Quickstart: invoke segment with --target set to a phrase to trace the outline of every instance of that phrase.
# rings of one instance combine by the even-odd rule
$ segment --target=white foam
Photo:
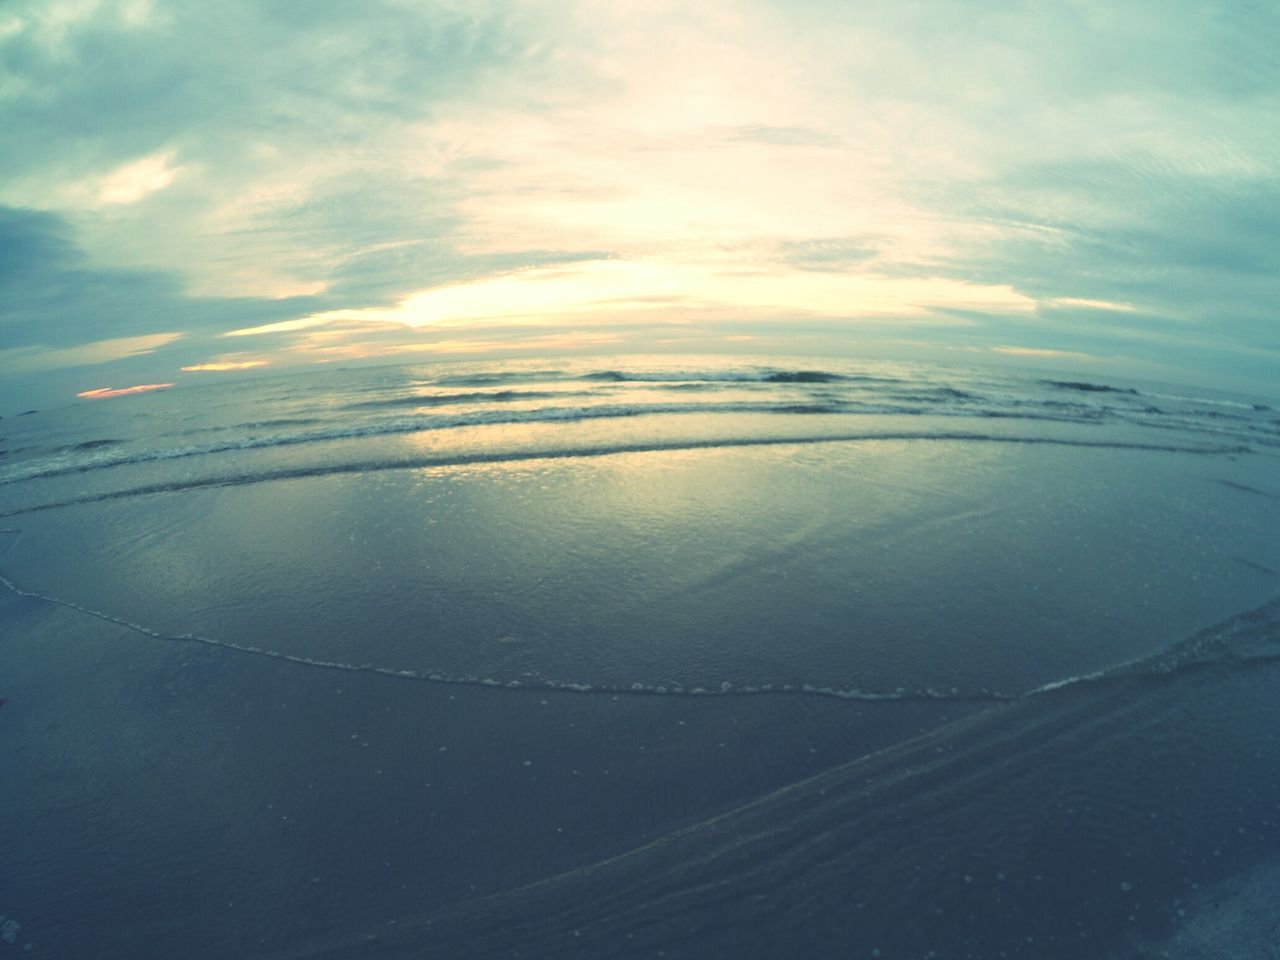
[[[155,640],[198,644],[313,668],[358,673],[369,673],[399,680],[510,689],[525,689],[531,684],[526,680],[472,675],[456,675],[435,671],[428,672],[400,667],[322,659],[188,633],[168,635],[146,626],[64,599],[24,589],[0,573],[0,583],[17,595],[51,603],[103,621],[115,624]],[[757,696],[794,693],[850,700],[949,699],[930,688],[909,693],[903,687],[889,693],[860,690],[856,688],[840,689],[806,683],[798,687],[788,684],[779,686],[746,684],[735,686],[731,681],[722,681],[713,689],[701,686],[687,688],[678,685],[648,684],[636,681],[624,686],[601,685],[525,674],[544,689],[581,693],[596,693],[644,695],[732,696]],[[977,695],[969,694],[966,699],[1010,700],[1015,696],[983,690]],[[1031,692],[1035,693],[1078,680],[1071,678]],[[956,693],[954,699],[965,699],[965,695]]]

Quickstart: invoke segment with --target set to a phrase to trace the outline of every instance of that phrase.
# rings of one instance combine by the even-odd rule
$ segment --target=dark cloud
[[[993,233],[927,265],[941,276],[1009,286],[1043,303],[1035,323],[1050,324],[1059,336],[1094,350],[1143,341],[1164,341],[1163,352],[1169,353],[1214,341],[1223,349],[1280,351],[1280,324],[1275,323],[1275,304],[1280,301],[1280,185],[1270,178],[1180,172],[1177,166],[1161,171],[1121,159],[1017,168],[1006,176],[981,182],[951,185],[931,200],[960,220],[991,225]],[[1092,308],[1070,300],[1090,300],[1124,305],[1125,311]]]
[[[60,263],[65,267],[76,265],[82,259],[72,240],[69,227],[63,220],[55,215],[38,211],[0,206],[0,290],[15,286],[39,272],[45,264]]]
[[[333,274],[332,289],[323,296],[278,299],[190,296],[177,277],[163,272],[94,268],[76,242],[68,220],[52,213],[0,206],[0,366],[7,367],[1,376],[0,407],[8,410],[64,403],[81,389],[178,377],[180,367],[240,351],[257,357],[298,344],[307,332],[232,338],[223,336],[232,330],[269,324],[334,309],[393,303],[417,287],[533,266],[604,258],[598,251],[564,252],[529,251],[465,258],[452,249],[450,235],[433,236],[407,220],[400,235],[420,237],[418,242],[393,243],[380,249],[372,241],[394,235],[384,225],[352,240],[352,251]],[[143,353],[94,364],[69,351],[106,340],[150,336],[174,332],[181,337]],[[343,223],[360,223],[342,201],[331,207],[323,203],[292,213],[304,233],[310,228],[316,238],[341,233]],[[387,344],[413,342],[467,334],[408,330],[400,325],[355,323],[346,331],[352,338]],[[508,331],[485,332],[484,339],[498,339]]]
[[[319,302],[304,298],[281,300],[191,298],[184,294],[178,279],[160,272],[93,269],[74,242],[68,222],[53,214],[0,206],[0,349],[35,347],[58,349],[101,340],[179,331],[195,337],[214,336],[235,327],[278,320],[311,311]]]

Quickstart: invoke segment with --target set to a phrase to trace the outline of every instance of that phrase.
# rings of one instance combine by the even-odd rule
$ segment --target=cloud
[[[1060,297],[1043,300],[1042,305],[1049,308],[1064,307],[1071,308],[1075,307],[1124,313],[1133,311],[1137,309],[1130,304],[1118,303],[1108,301],[1077,297]]]
[[[102,364],[124,358],[150,354],[183,336],[182,332],[167,332],[133,337],[114,338],[58,349],[50,349],[30,346],[0,350],[0,371],[37,371]]]
[[[1074,351],[1006,345],[989,347],[991,352],[1018,357],[1059,359],[1077,361],[1095,361],[1101,359],[1090,354]]]
[[[82,369],[89,366],[101,369],[105,378],[141,381],[168,380],[182,367],[222,352],[221,334],[236,327],[314,311],[321,302],[312,299],[276,300],[190,297],[183,290],[179,279],[161,272],[93,268],[66,219],[55,214],[0,206],[0,379],[0,408],[26,408],[64,401],[83,387]]]
[[[870,236],[825,238],[780,242],[777,256],[785,264],[808,270],[845,272],[875,258],[885,246],[883,238]]]
[[[836,147],[839,143],[839,139],[826,132],[806,127],[753,124],[736,127],[730,130],[727,138],[732,141],[742,141],[767,144],[784,147]]]
[[[180,368],[182,372],[230,372],[247,370],[269,365],[270,361],[263,359],[255,359],[251,360],[228,360],[212,361],[196,364],[187,365]]]
[[[954,213],[992,224],[986,235],[956,246],[932,264],[941,274],[990,281],[1000,278],[1039,302],[1038,317],[1077,337],[1091,336],[1095,345],[1138,337],[1164,337],[1169,353],[1184,349],[1188,342],[1214,338],[1221,345],[1280,350],[1280,328],[1275,324],[1273,303],[1280,292],[1275,278],[1280,275],[1280,181],[1249,176],[1213,176],[1169,170],[1157,175],[1121,161],[1105,164],[1095,161],[1049,171],[1016,169],[1009,176],[954,186]]]
[[[101,400],[171,388],[174,383],[163,383],[159,384],[142,384],[120,388],[98,388],[81,391],[76,396],[83,399]]]
[[[187,296],[178,277],[158,271],[96,269],[78,244],[68,220],[55,214],[0,206],[0,348],[32,350],[45,357],[45,367],[64,350],[70,351],[59,365],[81,362],[77,350],[105,351],[94,344],[119,344],[122,348],[144,343],[157,350],[162,342],[148,338],[167,337],[166,344],[182,336],[192,340],[215,335],[247,321],[297,315],[316,303],[305,298],[279,301],[236,298],[202,298]]]
[[[1053,351],[1063,360],[1097,355],[1170,372],[1228,377],[1239,364],[1259,374],[1280,358],[1273,308],[1280,265],[1280,153],[1269,120],[1280,106],[1280,11],[1256,4],[1231,9],[1180,0],[1155,8],[1076,0],[1055,6],[1012,2],[972,9],[931,1],[657,4],[346,3],[177,5],[83,0],[10,0],[0,21],[0,255],[0,347],[18,359],[175,330],[184,338],[118,362],[180,365],[333,356],[341,349],[419,350],[444,341],[485,345],[616,329],[628,344],[698,326],[690,342],[742,336],[783,346],[906,326],[957,348]],[[254,356],[222,355],[228,331],[253,332]]]
[[[387,276],[368,269],[388,243],[432,240],[448,229],[454,166],[471,162],[464,152],[443,156],[423,142],[420,127],[439,105],[461,96],[483,96],[495,77],[540,69],[538,44],[522,40],[517,14],[498,4],[437,4],[420,11],[394,1],[354,6],[332,0],[285,7],[234,0],[216,7],[169,6],[153,18],[112,3],[81,4],[54,18],[43,0],[20,0],[7,6],[17,30],[0,39],[0,63],[19,95],[0,99],[0,153],[6,157],[0,202],[80,213],[86,184],[97,186],[95,200],[111,205],[96,218],[79,217],[80,241],[98,266],[166,271],[202,295],[274,296],[304,284],[342,284],[335,271],[385,291]],[[382,257],[389,267],[415,266],[410,262]]]
[[[97,186],[96,199],[99,204],[134,204],[151,194],[167,188],[183,169],[172,167],[173,152],[162,152],[145,156],[125,164],[101,179]]]

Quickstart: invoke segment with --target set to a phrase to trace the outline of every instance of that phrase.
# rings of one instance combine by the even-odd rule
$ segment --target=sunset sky
[[[9,0],[0,4],[0,412],[70,402],[78,393],[251,375],[309,364],[594,351],[745,351],[993,362],[1192,382],[1275,395],[1280,365],[1280,5],[1264,2],[779,2],[348,3],[323,0],[202,4],[140,0]]]

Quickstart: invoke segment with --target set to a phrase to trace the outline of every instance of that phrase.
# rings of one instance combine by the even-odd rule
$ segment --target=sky
[[[0,0],[0,413],[74,401],[76,394],[340,364],[583,352],[685,351],[892,357],[1050,367],[1106,376],[1175,380],[1275,396],[1280,374],[1280,5],[1269,2],[994,2],[778,0],[515,3],[312,0]]]

